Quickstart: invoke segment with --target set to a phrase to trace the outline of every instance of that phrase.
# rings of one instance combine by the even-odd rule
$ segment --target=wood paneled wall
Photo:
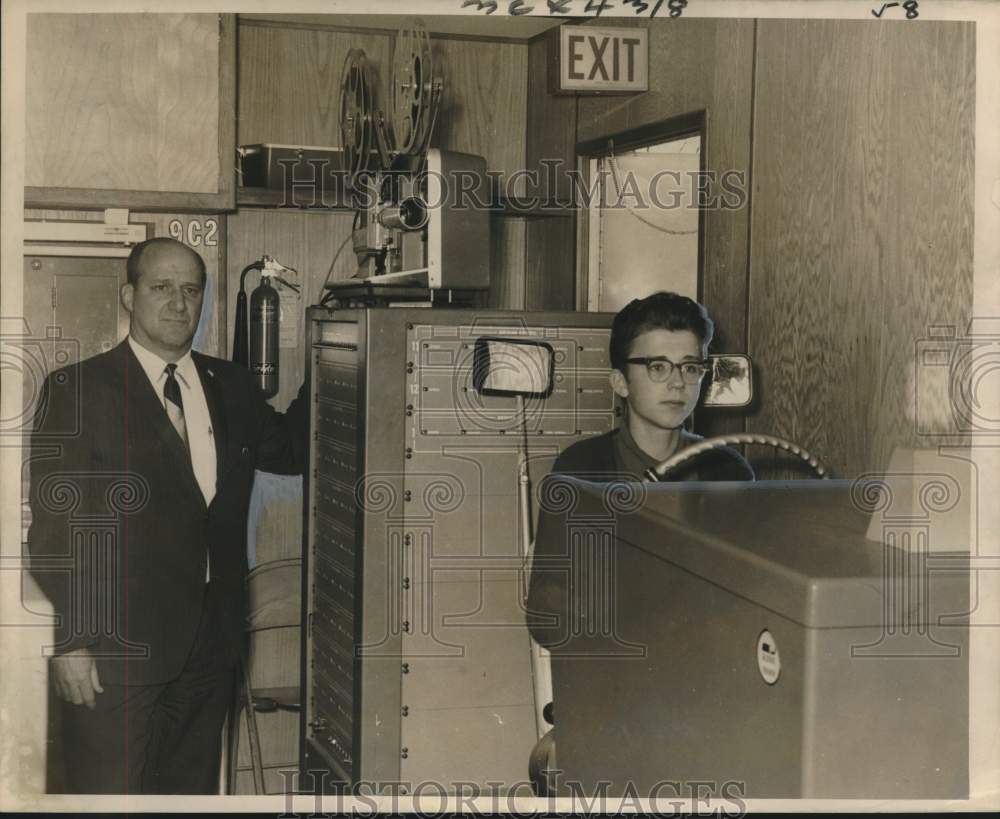
[[[336,30],[332,27],[313,29],[252,21],[239,22],[239,83],[238,144],[269,143],[339,147],[341,143],[339,124],[339,97],[345,60],[350,49],[362,49],[375,70],[378,106],[388,113],[394,39],[386,34]],[[527,68],[527,45],[512,42],[470,41],[436,37],[432,39],[434,70],[446,80],[433,143],[436,147],[484,155],[490,170],[510,174],[524,166]]]
[[[438,147],[485,156],[488,170],[504,173],[505,178],[525,167],[527,64],[527,45],[507,42],[465,41],[453,39],[433,39],[434,68],[444,77],[445,87],[433,142]]]
[[[547,81],[549,46],[548,37],[540,37],[528,45],[527,137],[526,156],[528,169],[539,173],[540,182],[545,179],[542,160],[550,160],[564,163],[556,177],[556,190],[550,191],[543,186],[541,190],[532,192],[552,199],[568,199],[570,191],[568,181],[564,172],[575,168],[577,135],[577,97],[573,95],[553,95],[548,92]]]
[[[237,137],[239,145],[262,143],[336,147],[341,146],[339,98],[345,60],[350,49],[363,49],[371,62],[380,69],[386,70],[391,64],[390,38],[386,35],[349,33],[328,29],[311,29],[245,22],[241,20],[238,27],[239,71]]]
[[[955,324],[961,336],[971,315],[973,278],[972,262],[975,68],[974,26],[966,23],[897,24],[844,21],[760,21],[758,33],[750,292],[750,352],[756,361],[762,400],[749,428],[787,436],[824,458],[840,477],[886,468],[894,446],[932,446],[915,434],[914,412],[917,371],[916,345],[932,324]]]
[[[266,254],[299,272],[303,293],[300,309],[318,302],[323,293],[323,285],[338,248],[347,242],[336,261],[329,279],[334,280],[351,276],[355,271],[356,260],[349,243],[352,221],[352,213],[280,211],[245,209],[229,217],[227,234],[229,327],[227,337],[227,350],[231,351],[233,326],[240,273],[244,267]],[[279,392],[270,402],[276,407],[283,410],[295,396],[304,376],[304,314],[298,316],[297,347],[279,348]],[[246,290],[248,298],[259,282],[259,273],[252,272],[247,275]],[[280,290],[279,294],[283,304],[293,303],[294,295],[290,290]]]
[[[79,188],[216,193],[219,180],[219,18],[213,14],[34,14],[28,16],[26,83],[26,186],[57,188]]]
[[[705,215],[703,299],[717,322],[716,351],[749,350],[757,365],[758,402],[750,413],[701,412],[697,428],[708,435],[746,428],[785,435],[824,456],[838,476],[886,467],[894,446],[933,445],[915,435],[915,405],[942,419],[948,407],[925,407],[928,397],[915,394],[917,343],[933,324],[955,325],[960,336],[968,321],[972,302],[973,149],[975,40],[972,24],[682,19],[617,23],[648,27],[650,39],[650,91],[630,97],[580,97],[576,104],[575,141],[590,140],[700,110],[705,110],[705,167],[715,171],[738,170],[747,174],[748,206],[733,211],[713,210]],[[573,238],[560,224],[528,223],[526,245],[528,291],[544,301],[573,286]],[[548,96],[543,80],[532,70],[529,91],[528,163],[547,152],[568,151],[567,111],[549,128],[546,105],[566,107],[565,99]],[[750,451],[765,478],[781,476],[769,458]],[[531,67],[542,49],[532,44]]]
[[[239,82],[238,144],[267,143],[340,146],[339,97],[344,62],[350,48],[362,48],[375,68],[382,107],[388,105],[387,85],[392,66],[393,37],[380,32],[364,33],[326,28],[307,28],[253,20],[239,22]],[[432,43],[435,70],[446,79],[433,145],[485,156],[488,169],[508,176],[525,166],[528,46],[522,43],[434,37]],[[350,232],[351,215],[243,209],[230,218],[229,336],[231,338],[239,271],[264,252],[301,271],[306,278],[307,305],[318,301],[333,254]],[[521,309],[525,306],[526,279],[524,225],[522,219],[492,219],[491,263],[493,284],[481,302],[491,307]],[[303,350],[281,350],[280,391],[272,403],[283,408],[293,396],[302,376]],[[354,274],[354,252],[347,246],[339,257],[333,277],[342,278]],[[250,275],[248,290],[256,286],[257,275]]]
[[[248,264],[266,253],[300,272],[304,286],[303,306],[317,303],[324,293],[323,286],[337,251],[346,240],[349,244],[341,250],[330,275],[330,281],[348,278],[355,273],[356,260],[348,239],[353,215],[345,213],[303,212],[244,209],[228,217],[227,246],[229,250],[227,293],[228,327],[225,339],[227,354],[231,351],[232,336],[240,271]],[[519,219],[494,219],[490,250],[493,275],[489,292],[483,296],[486,307],[501,309],[525,309],[526,287],[524,221]],[[294,397],[304,375],[304,329],[300,322],[299,347],[280,349],[279,392],[271,402],[275,407],[284,408]],[[247,297],[259,283],[259,274],[251,273],[247,276]],[[281,299],[292,297],[282,290]]]
[[[539,186],[525,193],[538,196],[545,200],[569,201],[570,189],[565,173],[576,167],[577,117],[577,99],[574,95],[558,96],[549,94],[546,80],[548,49],[546,38],[539,38],[530,44],[528,52],[529,80],[527,99],[527,140],[526,151],[527,169],[538,174]],[[524,308],[534,310],[574,310],[576,305],[574,252],[576,229],[575,218],[571,215],[565,218],[528,219],[524,221],[525,245],[525,279]],[[562,162],[555,175],[555,189],[550,191],[548,182],[550,175],[542,161]]]
[[[491,224],[491,274],[490,287],[485,300],[485,306],[497,309],[524,310],[526,306],[527,273],[525,263],[526,225],[524,219],[493,218]]]

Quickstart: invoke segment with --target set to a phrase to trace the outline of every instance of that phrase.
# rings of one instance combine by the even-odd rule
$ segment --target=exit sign
[[[554,94],[605,94],[643,92],[648,90],[648,31],[643,28],[601,28],[584,25],[565,25],[552,32],[548,43],[549,91]]]

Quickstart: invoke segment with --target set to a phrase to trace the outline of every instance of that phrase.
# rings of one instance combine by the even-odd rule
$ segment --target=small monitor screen
[[[553,351],[552,346],[544,342],[482,337],[476,340],[474,359],[474,387],[479,393],[487,395],[520,395],[528,397],[545,397],[552,391]]]

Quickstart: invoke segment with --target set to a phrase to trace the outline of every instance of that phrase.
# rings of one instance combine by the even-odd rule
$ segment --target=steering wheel
[[[736,433],[708,438],[676,453],[656,466],[647,470],[644,477],[647,482],[656,482],[672,471],[707,452],[726,446],[746,444],[758,444],[767,445],[796,455],[814,470],[818,478],[827,479],[831,477],[828,469],[814,456],[803,448],[785,439],[775,436],[753,433]]]

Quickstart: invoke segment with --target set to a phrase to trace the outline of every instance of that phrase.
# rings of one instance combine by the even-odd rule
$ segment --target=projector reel
[[[435,77],[432,47],[428,33],[422,26],[414,29],[403,29],[397,34],[393,56],[390,118],[391,140],[390,151],[394,157],[421,157],[426,153],[436,120],[442,89],[441,79]]]
[[[355,187],[360,175],[370,170],[371,152],[375,142],[375,125],[374,72],[362,49],[351,49],[345,61],[340,96],[340,119],[341,141],[344,157],[344,168],[347,172],[350,187]]]
[[[345,169],[350,187],[357,190],[362,176],[367,173],[396,171],[415,173],[424,161],[435,125],[443,87],[442,80],[436,76],[430,37],[423,27],[401,30],[396,36],[389,91],[389,116],[377,106],[376,72],[362,49],[351,49],[346,58],[340,92],[340,127]]]

